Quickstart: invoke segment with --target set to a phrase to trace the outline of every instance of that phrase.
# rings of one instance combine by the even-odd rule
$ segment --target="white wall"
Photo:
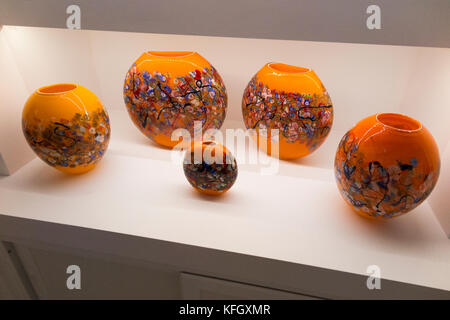
[[[406,87],[413,71],[411,67],[416,60],[418,48],[403,47],[293,41],[209,37],[127,33],[92,31],[87,33],[90,39],[97,73],[102,75],[99,79],[104,96],[105,103],[113,108],[123,108],[121,91],[125,74],[131,63],[146,50],[196,50],[215,66],[224,79],[229,97],[229,111],[227,119],[241,122],[241,100],[244,89],[251,77],[267,62],[276,61],[313,68],[322,80],[330,93],[336,109],[336,117],[335,128],[342,130],[346,130],[361,118],[378,111],[399,111]],[[62,35],[68,32],[60,31]]]
[[[275,40],[211,37],[133,33],[95,31],[76,31],[57,29],[14,27],[5,27],[4,32],[29,91],[40,86],[54,82],[77,82],[89,88],[102,98],[109,108],[123,108],[122,87],[125,74],[130,65],[143,52],[149,50],[195,50],[209,60],[219,71],[226,83],[230,99],[228,118],[241,121],[241,97],[244,89],[253,74],[267,62],[276,61],[313,68],[322,80],[330,93],[336,108],[336,129],[346,129],[367,114],[383,111],[404,111],[428,119],[427,115],[417,112],[426,101],[438,102],[442,105],[450,102],[450,91],[442,92],[441,96],[435,93],[442,91],[450,76],[450,49],[333,43]]]
[[[28,91],[24,81],[17,67],[14,54],[11,50],[5,38],[7,32],[5,27],[0,32],[0,176],[10,174],[17,170],[29,161],[34,158],[34,154],[28,146],[22,133],[21,124],[21,115],[23,105],[28,95]]]
[[[441,226],[450,240],[450,199],[449,195],[450,183],[450,141],[444,151],[441,154],[441,170],[439,179],[434,191],[430,196],[428,200],[432,209],[436,216]]]
[[[401,112],[406,113],[419,120],[428,127],[438,143],[442,155],[447,144],[450,140],[450,127],[449,123],[450,115],[450,49],[422,48],[415,48],[417,54],[415,59],[410,66],[411,72],[406,88],[404,92],[401,107]]]
[[[419,100],[410,101],[413,89],[415,94],[417,73],[427,72],[422,81],[423,88],[434,88],[450,75],[448,68],[443,68],[442,64],[448,61],[449,49],[314,42],[170,35],[93,31],[77,31],[41,28],[5,27],[7,39],[29,91],[45,84],[65,81],[77,82],[93,90],[109,109],[124,108],[122,97],[122,87],[125,74],[132,62],[145,50],[195,50],[204,56],[218,69],[226,84],[229,96],[229,120],[241,121],[241,98],[245,86],[256,71],[269,61],[280,61],[291,64],[313,68],[322,80],[329,91],[335,106],[336,116],[335,129],[346,130],[361,118],[375,112],[390,111],[400,111],[421,117],[428,127],[435,126],[430,117],[414,111],[420,108]],[[434,91],[423,90],[419,99],[426,100],[436,96]],[[450,97],[447,93],[440,101],[442,105],[450,103]],[[427,60],[434,68],[425,68]]]

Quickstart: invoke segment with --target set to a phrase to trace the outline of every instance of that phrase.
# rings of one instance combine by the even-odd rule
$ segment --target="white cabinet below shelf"
[[[141,264],[123,260],[110,259],[94,254],[86,255],[67,250],[30,247],[15,243],[14,247],[29,280],[38,299],[179,299],[178,272],[148,265]],[[80,267],[81,288],[69,290],[66,283],[69,275],[66,268],[71,265],[75,265]]]
[[[57,246],[43,246],[8,242],[8,246],[17,260],[16,268],[23,270],[20,282],[29,284],[29,298],[46,299],[185,299],[200,300],[204,299],[213,300],[233,299],[254,300],[269,300],[284,299],[295,300],[316,299],[318,298],[231,280],[226,280],[183,272],[176,268],[171,268],[164,266],[114,258],[104,256],[100,253],[85,253]],[[67,286],[67,279],[72,275],[67,273],[67,268],[72,265],[80,267],[81,288],[69,290]],[[10,298],[0,290],[0,299]],[[0,286],[4,277],[0,273]]]
[[[274,289],[257,286],[226,280],[185,273],[181,273],[181,295],[182,299],[195,300],[200,300],[204,299],[209,300],[239,299],[250,300],[278,300],[282,299],[293,300],[316,300],[319,298]]]

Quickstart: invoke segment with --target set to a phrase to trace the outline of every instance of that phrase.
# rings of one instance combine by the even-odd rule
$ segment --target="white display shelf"
[[[449,127],[447,121],[450,109],[444,107],[450,99],[447,86],[450,76],[448,49],[217,37],[213,37],[36,28],[5,27],[0,33],[0,65],[8,75],[0,83],[0,106],[0,148],[10,176],[0,177],[0,240],[17,244],[67,248],[80,251],[80,255],[113,255],[120,261],[138,260],[168,266],[175,270],[326,298],[405,298],[450,297],[450,243],[435,216],[445,222],[447,211]],[[242,127],[241,102],[243,90],[253,74],[267,61],[282,61],[290,64],[309,66],[316,70],[330,92],[335,106],[333,129],[324,144],[310,156],[291,162],[281,161],[278,175],[260,175],[261,166],[239,163],[239,176],[233,188],[221,198],[204,197],[193,190],[185,179],[180,162],[172,163],[170,151],[153,144],[138,131],[129,119],[122,101],[123,77],[133,60],[148,49],[171,50],[196,50],[213,62],[224,78],[229,96],[228,113],[223,128]],[[356,216],[341,198],[334,181],[333,162],[338,142],[345,132],[359,120],[375,112],[401,112],[420,120],[434,135],[441,151],[442,173],[436,189],[427,201],[407,215],[385,222],[374,222]],[[74,82],[82,84],[97,94],[111,115],[112,135],[108,152],[95,170],[81,176],[65,176],[34,157],[21,132],[20,113],[27,96],[40,86],[58,82]],[[383,279],[382,290],[368,290],[366,286],[368,265],[379,265]]]
[[[383,279],[450,291],[450,242],[443,232],[427,201],[408,214],[386,222],[371,221],[355,215],[340,197],[329,161],[334,155],[334,149],[341,133],[334,131],[323,147],[323,151],[310,158],[317,164],[281,161],[279,175],[265,176],[253,169],[241,166],[236,183],[228,193],[218,198],[202,196],[190,187],[184,176],[181,163],[171,163],[170,151],[155,146],[134,128],[124,109],[110,112],[113,129],[110,147],[105,157],[94,170],[84,175],[70,176],[58,172],[36,158],[12,175],[0,178],[0,215],[3,221],[13,220],[17,223],[15,231],[6,224],[0,224],[0,235],[34,242],[34,234],[47,232],[38,224],[33,232],[25,228],[26,221],[35,221],[71,227],[92,229],[118,235],[158,241],[165,241],[179,245],[213,249],[232,254],[240,254],[361,275],[365,275],[368,265],[379,265]],[[180,251],[172,253],[179,259],[190,260]],[[53,236],[63,243],[66,237],[64,233]],[[78,239],[81,243],[89,239]],[[25,227],[21,233],[21,223]],[[134,248],[138,253],[142,248]]]

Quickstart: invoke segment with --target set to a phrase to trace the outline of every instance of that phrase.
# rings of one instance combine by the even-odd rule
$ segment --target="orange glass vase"
[[[280,63],[268,63],[251,79],[244,92],[242,103],[243,118],[247,129],[255,129],[251,133],[257,140],[258,146],[270,155],[277,156],[282,159],[294,159],[308,155],[320,146],[328,135],[333,121],[333,108],[331,100],[324,86],[313,70]]]
[[[344,135],[339,145],[335,159],[335,174],[338,187],[344,199],[357,213],[367,217],[382,219],[392,218],[408,212],[416,207],[427,198],[436,184],[439,175],[440,163],[438,148],[430,132],[418,121],[405,115],[393,113],[381,113],[363,119]]]
[[[178,139],[172,139],[172,134],[174,130],[181,128],[188,130],[191,136],[194,137],[194,127],[204,130],[211,129],[219,129],[225,119],[227,106],[227,94],[223,81],[214,67],[205,59],[196,52],[163,52],[149,51],[141,55],[131,67],[127,73],[124,85],[124,100],[131,119],[141,132],[155,142],[166,147],[173,147],[179,143]]]
[[[110,129],[109,118],[101,102],[94,93],[81,85],[68,83],[45,86],[35,91],[28,99],[24,107],[22,115],[22,127],[26,140],[33,150],[44,162],[57,169],[67,173],[76,174],[89,171],[101,160],[107,148],[110,137]]]
[[[191,147],[186,153],[183,163],[183,167],[185,175],[191,185],[199,192],[210,195],[220,195],[229,190],[236,180],[238,172],[237,167],[237,163],[231,152],[223,145],[214,141],[201,141],[191,143]]]

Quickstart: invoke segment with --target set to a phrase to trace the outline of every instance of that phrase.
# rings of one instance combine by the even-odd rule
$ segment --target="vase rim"
[[[276,72],[286,74],[305,74],[312,71],[312,69],[310,68],[296,66],[283,63],[279,62],[271,62],[267,64],[267,67]]]
[[[198,53],[194,51],[147,51],[146,54],[154,57],[167,58],[184,58],[192,56]]]
[[[72,83],[57,83],[59,84],[54,84],[41,87],[35,91],[37,92],[35,93],[42,95],[59,95],[67,93],[72,91],[78,88],[78,84]]]
[[[399,113],[377,113],[376,118],[377,122],[381,124],[385,127],[398,132],[409,133],[413,133],[421,131],[423,127],[421,122],[413,118],[403,114]]]

